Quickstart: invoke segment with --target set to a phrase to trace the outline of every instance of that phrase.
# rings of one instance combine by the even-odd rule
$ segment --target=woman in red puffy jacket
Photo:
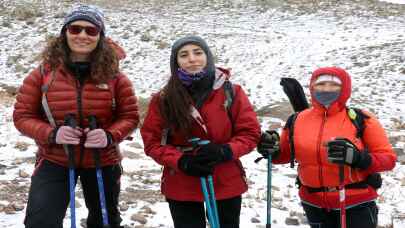
[[[93,153],[99,153],[101,170],[103,177],[106,206],[110,227],[120,227],[121,218],[118,208],[118,198],[120,190],[121,163],[122,157],[117,145],[135,130],[138,123],[137,101],[130,80],[119,71],[118,61],[125,55],[122,49],[113,42],[105,37],[105,30],[102,13],[95,7],[82,5],[75,8],[66,16],[59,36],[50,40],[42,54],[43,58],[42,64],[25,78],[17,96],[13,117],[16,128],[23,134],[34,139],[38,147],[36,166],[32,177],[26,213],[25,224],[27,228],[49,228],[62,227],[64,217],[69,200],[69,190],[70,186],[68,156],[63,146],[68,145],[73,149],[74,161],[73,168],[75,172],[75,184],[80,176],[84,197],[89,213],[87,219],[87,227],[103,227],[102,212],[101,212]],[[77,127],[65,126],[64,120],[68,115],[77,123]],[[89,129],[88,116],[95,116],[98,127]]]
[[[239,220],[241,205],[241,194],[247,190],[244,170],[239,158],[252,150],[259,140],[260,130],[256,115],[246,95],[240,86],[235,84],[231,88],[233,94],[232,103],[228,108],[227,104],[229,100],[225,94],[224,84],[229,82],[230,74],[228,70],[215,67],[212,53],[204,40],[196,36],[187,36],[178,40],[173,44],[170,58],[171,78],[163,89],[152,97],[148,112],[141,130],[146,154],[164,167],[161,185],[161,190],[168,201],[175,228],[191,227],[196,228],[206,228],[203,198],[199,177],[212,175],[221,227],[235,228],[239,226]],[[193,148],[189,140],[195,138],[199,138],[203,140],[210,140],[208,144]]]
[[[362,136],[357,135],[358,130],[350,118],[354,113],[349,113],[345,105],[351,94],[351,80],[349,75],[345,70],[335,67],[324,67],[313,72],[310,82],[310,89],[313,106],[299,113],[294,123],[293,140],[289,138],[289,132],[291,128],[285,127],[282,132],[279,149],[277,136],[272,132],[267,132],[262,135],[262,139],[258,146],[258,152],[267,157],[269,153],[273,155],[273,163],[285,163],[290,162],[290,146],[294,146],[296,160],[298,164],[298,175],[300,186],[299,195],[309,223],[312,228],[336,228],[341,227],[340,208],[345,208],[346,216],[345,223],[347,228],[375,228],[377,225],[378,209],[375,202],[377,195],[376,189],[381,183],[380,176],[376,173],[393,169],[395,165],[396,157],[383,128],[375,117],[369,113],[362,110],[360,114],[364,117],[364,130]],[[345,198],[339,201],[339,191],[342,192],[341,185],[345,190]]]

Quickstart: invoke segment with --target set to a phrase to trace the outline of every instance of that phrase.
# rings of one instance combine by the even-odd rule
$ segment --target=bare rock
[[[405,155],[400,155],[402,156],[398,156],[397,159],[400,163],[401,165],[405,165]]]
[[[260,223],[261,222],[258,218],[254,217],[252,217],[251,220],[252,223]]]
[[[129,143],[128,146],[138,149],[143,149],[143,147],[140,143],[136,142],[131,142],[133,143]]]
[[[260,116],[267,116],[281,119],[285,121],[293,112],[291,106],[288,101],[284,101],[286,102],[279,102],[275,104],[271,105],[265,106],[257,110],[256,111],[257,115]]]
[[[19,202],[14,202],[13,204],[12,202],[12,207],[13,207],[15,211],[22,211],[24,209],[25,205],[23,203]]]
[[[147,32],[146,31],[143,35],[142,33],[140,40],[141,38],[141,41],[146,42],[148,42],[152,40],[152,36]]]
[[[146,224],[147,222],[147,221],[146,217],[140,214],[134,214],[131,216],[131,220],[134,221],[138,222],[142,224]]]
[[[127,211],[129,209],[129,205],[124,202],[124,204],[123,202],[120,206],[119,204],[120,211]]]
[[[124,158],[134,159],[135,160],[140,159],[142,158],[140,154],[138,153],[137,153],[130,151],[125,150],[125,151],[122,152]]]
[[[25,142],[16,142],[15,146],[13,147],[20,150],[21,151],[26,151],[30,145],[31,144],[29,144]]]
[[[7,214],[14,214],[18,211],[22,211],[24,208],[24,204],[20,202],[13,202],[4,207],[3,212]]]
[[[23,178],[26,178],[30,176],[28,173],[23,170],[20,169],[19,172],[19,176]]]
[[[288,225],[294,225],[298,226],[300,224],[298,218],[288,217],[285,219],[285,224]]]
[[[152,215],[157,213],[150,208],[150,207],[145,205],[145,207],[144,205],[141,209],[144,214],[151,214]]]

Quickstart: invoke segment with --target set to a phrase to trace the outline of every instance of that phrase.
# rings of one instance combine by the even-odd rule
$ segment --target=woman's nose
[[[193,54],[190,54],[189,57],[189,61],[191,62],[195,60],[196,58],[197,57]]]

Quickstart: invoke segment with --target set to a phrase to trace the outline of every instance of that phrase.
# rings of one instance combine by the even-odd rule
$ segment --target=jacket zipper
[[[77,96],[77,100],[79,119],[80,124],[79,126],[83,128],[83,124],[84,120],[82,106],[82,93],[83,87],[82,82],[81,84],[79,80],[76,80]],[[84,143],[80,143],[80,152],[79,163],[78,167],[80,168],[82,165],[84,157]]]
[[[321,160],[321,154],[322,138],[324,127],[326,122],[327,114],[327,109],[324,113],[318,137],[317,150],[317,159],[319,167],[319,171],[318,176],[321,188],[323,185],[323,181],[322,174],[323,172]],[[327,205],[328,203],[326,200],[326,194],[327,193],[323,192],[323,195],[324,201]],[[329,209],[329,206],[328,207]]]

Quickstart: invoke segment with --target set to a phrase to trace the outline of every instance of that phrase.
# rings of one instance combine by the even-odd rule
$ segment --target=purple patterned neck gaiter
[[[180,68],[178,68],[177,73],[177,74],[179,78],[186,87],[189,87],[192,83],[194,81],[198,81],[202,79],[202,78],[206,76],[206,72],[204,70],[200,72],[193,74],[191,74]]]

